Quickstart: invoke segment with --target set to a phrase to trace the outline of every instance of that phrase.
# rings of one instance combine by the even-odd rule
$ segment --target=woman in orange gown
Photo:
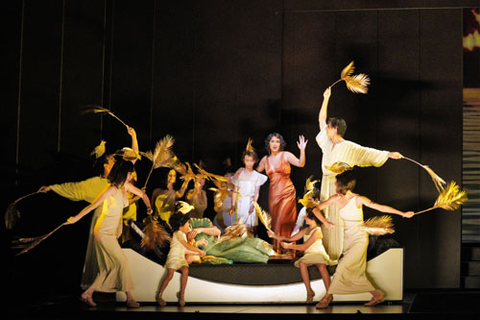
[[[285,144],[283,137],[277,133],[271,133],[265,141],[267,152],[268,154],[262,158],[257,168],[258,173],[265,170],[270,180],[269,193],[268,199],[269,205],[269,213],[271,217],[271,228],[274,233],[289,238],[295,226],[297,212],[296,203],[296,190],[290,178],[291,166],[304,167],[305,163],[305,148],[308,142],[303,135],[299,136],[299,140],[296,144],[300,150],[300,158],[287,151],[283,151]],[[273,245],[277,246],[276,240]]]

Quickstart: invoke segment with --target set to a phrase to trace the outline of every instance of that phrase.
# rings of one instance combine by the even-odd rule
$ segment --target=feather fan
[[[339,174],[352,169],[352,167],[348,164],[344,162],[338,161],[336,162],[330,166],[329,166],[326,168],[336,174]]]
[[[19,238],[11,242],[15,245],[11,248],[24,249],[15,255],[17,255],[17,256],[25,253],[31,250],[37,246],[43,241],[53,234],[55,232],[61,228],[62,226],[66,224],[67,223],[62,223],[62,224],[56,227],[55,229],[48,233],[44,235],[38,237],[26,238]]]
[[[31,196],[39,193],[38,191],[26,195],[21,197],[17,199],[13,202],[9,204],[6,210],[5,215],[5,225],[8,230],[12,230],[15,225],[17,221],[21,218],[21,214],[17,207],[17,203],[22,200]]]
[[[154,150],[143,153],[140,153],[152,162],[152,165],[144,186],[146,186],[151,175],[154,169],[162,167],[173,167],[176,162],[176,158],[174,154],[171,149],[174,143],[174,138],[167,134],[164,138],[158,141]]]
[[[110,110],[100,106],[94,105],[88,105],[87,108],[88,109],[84,112],[90,113],[103,114],[107,114],[111,116],[117,120],[123,125],[128,128],[130,127]]]
[[[265,211],[260,207],[256,201],[254,201],[253,204],[258,217],[267,230],[272,231],[271,228],[271,216]]]
[[[366,94],[368,91],[368,86],[370,82],[368,75],[362,73],[351,76],[355,68],[353,61],[349,64],[342,70],[340,79],[333,83],[330,87],[332,87],[341,81],[345,81],[347,89],[355,93],[359,93]]]
[[[395,232],[393,226],[392,217],[388,215],[381,216],[374,216],[363,222],[361,229],[372,235],[379,236],[387,234],[391,234]]]
[[[421,164],[419,162],[407,157],[403,157],[402,159],[404,159],[414,163],[426,170],[429,175],[431,176],[432,180],[434,183],[436,188],[439,193],[443,191],[446,184],[446,182],[433,171],[429,166]]]
[[[153,250],[156,246],[160,247],[171,240],[169,233],[154,219],[150,216],[148,219],[149,221],[145,226],[143,231],[144,235],[142,239],[141,244],[142,248],[146,250]]]
[[[440,208],[449,211],[454,211],[460,207],[464,202],[468,200],[466,191],[462,190],[461,192],[458,185],[453,181],[449,182],[444,189],[439,195],[433,207],[414,213],[417,214],[423,213],[425,212]]]

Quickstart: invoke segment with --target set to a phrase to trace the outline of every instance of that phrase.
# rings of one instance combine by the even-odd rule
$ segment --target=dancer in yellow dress
[[[131,293],[133,287],[133,283],[127,259],[120,246],[118,240],[122,230],[122,214],[123,210],[128,204],[127,192],[132,193],[142,198],[147,208],[147,214],[153,213],[148,197],[145,193],[128,182],[134,169],[133,163],[129,161],[118,160],[111,169],[108,179],[110,186],[103,192],[94,201],[75,216],[70,217],[67,221],[67,225],[75,223],[92,211],[101,206],[102,208],[101,214],[94,226],[94,245],[97,258],[98,268],[98,272],[92,284],[80,296],[81,300],[92,307],[97,306],[92,297],[95,291],[108,292],[115,292],[120,291],[125,292],[127,299],[127,307],[135,308],[139,306]]]
[[[317,308],[327,308],[333,298],[333,294],[350,294],[368,292],[372,294],[372,300],[364,305],[368,306],[373,306],[383,301],[384,296],[382,292],[378,290],[371,284],[366,275],[368,240],[368,234],[360,227],[363,223],[363,212],[362,207],[365,206],[381,212],[399,215],[406,218],[410,218],[414,215],[413,211],[404,212],[388,206],[375,203],[366,197],[353,193],[352,191],[356,183],[352,169],[336,176],[336,189],[337,193],[325,201],[319,204],[313,211],[319,219],[324,219],[320,211],[329,206],[335,205],[339,208],[339,212],[343,223],[344,241],[343,251],[331,283],[327,293],[317,305]]]
[[[297,241],[303,237],[303,244],[298,245],[284,242],[280,242],[283,248],[304,251],[304,255],[299,260],[295,261],[295,266],[300,268],[301,276],[306,288],[307,294],[306,303],[312,303],[315,293],[311,287],[308,269],[309,265],[316,265],[321,275],[326,290],[328,290],[330,283],[330,276],[326,266],[336,264],[336,261],[332,261],[328,255],[323,245],[322,240],[323,236],[320,226],[323,223],[316,217],[311,208],[308,208],[305,221],[308,226],[302,229],[297,233],[290,237],[279,236],[270,231],[267,232],[269,236],[278,240],[279,241]]]

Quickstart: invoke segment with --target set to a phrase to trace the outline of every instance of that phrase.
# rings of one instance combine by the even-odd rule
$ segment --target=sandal
[[[325,309],[329,307],[329,305],[333,299],[333,295],[331,295],[327,298],[324,298],[317,303],[316,308],[319,309]]]
[[[139,308],[140,306],[140,304],[134,300],[132,299],[133,300],[128,300],[126,303],[126,307],[129,308]]]
[[[87,305],[91,307],[96,307],[97,305],[93,300],[91,296],[90,297],[86,297],[80,296],[79,299],[81,301]]]
[[[384,297],[383,293],[379,291],[380,295],[380,297],[379,298],[373,297],[372,298],[370,301],[364,304],[366,306],[374,306],[379,304],[383,302],[384,301]]]
[[[307,296],[306,303],[312,303],[313,301],[314,295],[315,297],[315,292],[312,290],[307,290]]]
[[[166,306],[167,304],[167,303],[162,297],[160,294],[158,294],[156,299],[157,303],[161,306]]]
[[[185,306],[185,302],[183,293],[181,296],[180,292],[177,292],[176,296],[177,296],[179,302],[179,306],[181,307]]]

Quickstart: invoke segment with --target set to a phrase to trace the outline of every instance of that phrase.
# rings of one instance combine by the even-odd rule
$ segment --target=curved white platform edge
[[[303,282],[285,285],[254,286],[217,283],[200,279],[189,276],[185,296],[186,303],[304,303],[306,298],[306,292]],[[367,273],[374,286],[384,292],[386,301],[401,301],[403,297],[403,277],[404,253],[403,248],[392,248],[367,262]],[[155,302],[160,282],[166,271],[163,266],[152,261],[130,249],[123,249],[129,261],[135,288],[132,292],[136,300],[140,302]],[[177,302],[176,294],[180,287],[180,274],[176,271],[163,296],[164,300],[168,302]],[[334,301],[368,301],[372,298],[369,292],[364,293],[334,296]],[[313,280],[311,285],[316,294],[314,301],[322,298],[325,293],[325,288],[322,280]],[[125,301],[125,294],[119,291],[116,296],[117,301]]]

